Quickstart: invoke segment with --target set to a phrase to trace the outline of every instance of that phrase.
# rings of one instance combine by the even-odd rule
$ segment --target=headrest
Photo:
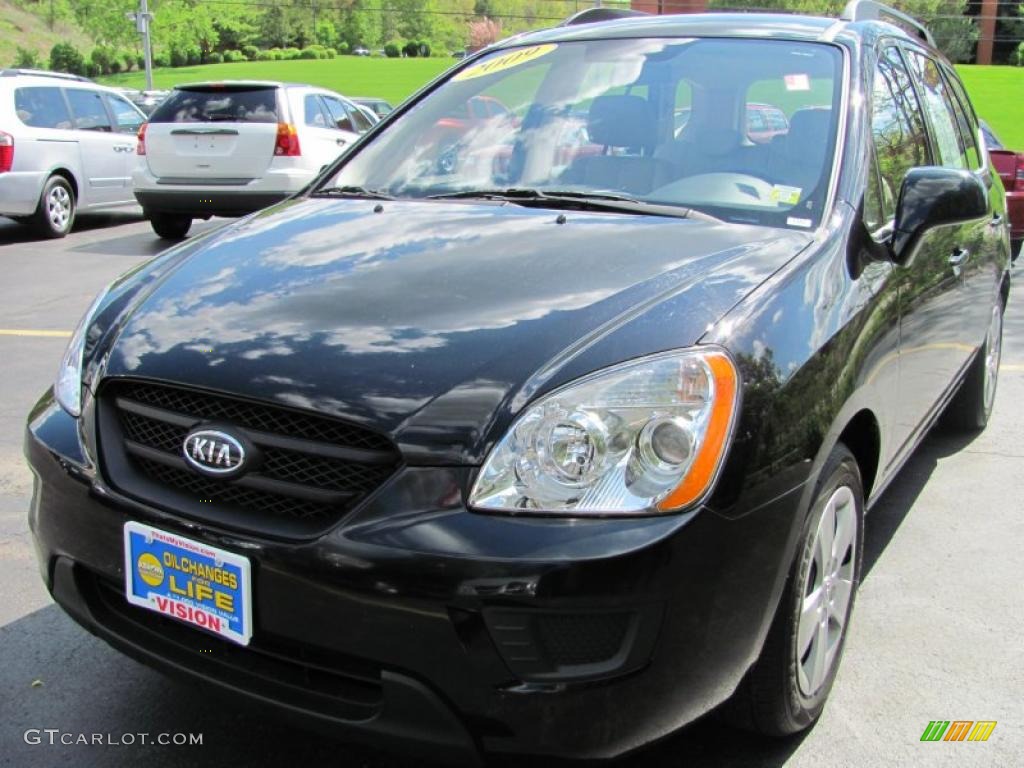
[[[818,108],[807,108],[796,111],[790,119],[786,142],[788,147],[805,152],[812,152],[823,151],[827,142],[832,114],[830,109]]]
[[[649,103],[642,97],[631,95],[604,95],[593,99],[588,116],[588,131],[591,141],[600,145],[618,147],[649,147],[655,143],[656,129],[654,113]]]

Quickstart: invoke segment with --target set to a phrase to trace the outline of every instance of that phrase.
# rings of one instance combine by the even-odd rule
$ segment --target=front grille
[[[325,417],[271,404],[248,401],[221,394],[147,382],[121,381],[107,383],[100,395],[100,444],[110,482],[125,493],[183,514],[237,528],[285,537],[314,535],[327,528],[387,480],[399,463],[399,455],[391,442],[381,434]],[[242,433],[255,447],[257,456],[253,468],[234,479],[211,478],[194,471],[183,459],[184,439],[190,430],[207,423]]]

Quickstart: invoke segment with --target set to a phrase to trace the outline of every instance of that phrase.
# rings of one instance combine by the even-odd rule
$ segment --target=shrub
[[[421,57],[430,57],[432,52],[432,46],[430,42],[426,40],[422,40],[418,42],[418,55]]]
[[[338,54],[337,50],[333,48],[327,48],[325,52],[325,58],[330,59],[336,58]]]
[[[136,64],[138,57],[133,51],[122,51],[119,55],[123,65],[123,71],[130,71]],[[140,66],[144,67],[144,63]]]
[[[90,52],[90,62],[96,65],[101,74],[107,74],[111,72],[111,65],[113,57],[113,51],[105,46],[97,46]]]
[[[51,50],[49,66],[52,70],[81,75],[85,73],[85,59],[75,46],[69,43],[62,42],[54,45]]]
[[[213,64],[218,64],[224,62],[224,56],[220,52],[214,51],[207,54],[206,63]]]
[[[171,67],[182,67],[188,65],[188,60],[186,52],[182,49],[178,48],[174,48],[170,51],[169,58],[169,63]]]
[[[197,65],[202,63],[202,52],[198,45],[192,44],[185,46],[186,60],[189,65]]]
[[[255,60],[259,60],[260,49],[254,45],[244,45],[241,51],[245,58],[246,59],[251,61]]]
[[[121,72],[122,68],[122,61],[118,58],[113,58],[110,60],[108,72],[112,74],[117,74]]]
[[[1024,42],[1021,42],[1014,53],[1013,57],[1015,65],[1024,67]]]
[[[319,52],[311,47],[307,47],[302,49],[299,53],[298,58],[303,59],[319,59]]]
[[[259,50],[256,55],[255,58],[256,61],[271,61],[273,57],[272,51],[268,50]]]
[[[145,57],[143,54],[139,54],[136,58],[136,63],[137,69],[142,70],[145,68]],[[155,57],[154,59],[154,67],[155,65]]]
[[[17,53],[12,66],[16,68],[40,69],[43,66],[36,51],[18,46]]]
[[[153,67],[167,67],[171,66],[171,58],[169,53],[165,52],[153,53]],[[140,67],[141,69],[144,65],[144,61]]]
[[[400,43],[396,41],[392,41],[385,44],[384,47],[385,56],[392,58],[397,58],[401,56],[401,50]]]
[[[292,47],[288,47],[281,50],[282,60],[295,60],[300,58],[300,50],[296,48]]]
[[[223,61],[229,63],[234,63],[243,62],[248,59],[242,51],[234,50],[228,50],[223,53]]]
[[[419,54],[419,43],[415,41],[408,41],[402,48],[402,53],[407,57],[417,57]]]
[[[350,47],[348,43],[342,40],[337,43],[336,47],[327,49],[330,50],[334,50],[336,55],[342,55],[350,53]]]
[[[87,77],[94,78],[100,76],[102,73],[101,68],[96,63],[92,61],[88,61],[85,65],[85,73]]]

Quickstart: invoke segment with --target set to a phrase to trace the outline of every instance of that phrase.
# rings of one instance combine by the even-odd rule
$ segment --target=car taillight
[[[4,132],[0,132],[0,173],[10,171],[13,165],[14,153],[14,137]]]
[[[1018,189],[1024,190],[1024,154],[1018,153],[1016,156],[1015,181],[1015,188]]]
[[[138,155],[146,155],[145,135],[148,123],[143,123],[140,127],[137,134],[137,146],[136,151]]]
[[[295,126],[289,123],[278,123],[276,140],[274,152],[275,156],[286,156],[291,157],[300,156],[301,152],[298,135]]]

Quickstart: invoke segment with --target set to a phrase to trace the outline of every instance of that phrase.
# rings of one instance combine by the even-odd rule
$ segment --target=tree
[[[37,69],[43,68],[36,51],[17,46],[17,53],[12,65],[14,68]]]

